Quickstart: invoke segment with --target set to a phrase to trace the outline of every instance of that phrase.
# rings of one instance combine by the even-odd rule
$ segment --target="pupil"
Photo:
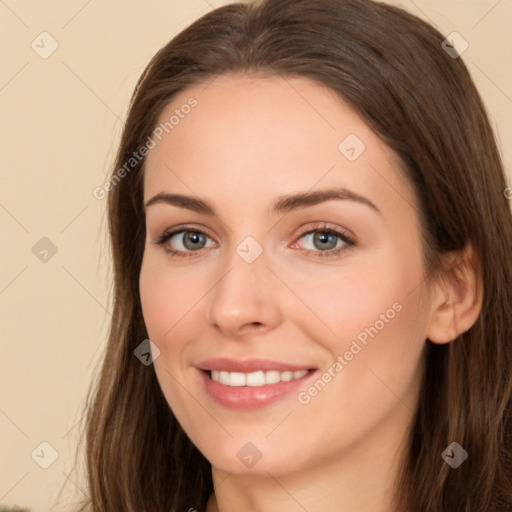
[[[185,237],[185,241],[184,242],[186,246],[187,242],[192,241],[192,249],[196,249],[198,248],[193,246],[198,244],[196,243],[201,241],[200,240],[200,239],[203,235],[199,233],[187,233]]]
[[[324,243],[328,242],[329,237],[332,237],[330,238],[334,239],[334,247],[336,244],[335,236],[333,234],[327,233],[321,233],[315,238],[322,244],[326,244]]]

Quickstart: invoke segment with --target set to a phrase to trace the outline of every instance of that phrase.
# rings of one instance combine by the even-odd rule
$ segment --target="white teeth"
[[[229,385],[230,383],[229,372],[221,371],[219,371],[219,379],[218,381],[222,384]]]
[[[244,373],[234,372],[229,372],[229,385],[232,386],[245,386],[246,384],[246,377]]]
[[[265,385],[266,381],[265,372],[261,371],[256,371],[258,372],[254,372],[246,374],[241,374],[246,376],[245,377],[245,381],[246,380],[245,384],[248,386],[258,386]]]
[[[272,384],[277,383],[281,381],[281,372],[277,371],[268,371],[266,372],[265,373],[265,383],[268,384]]]
[[[281,380],[284,381],[289,381],[293,379],[294,377],[294,372],[290,371],[286,371],[281,373]]]
[[[308,370],[296,371],[295,372],[289,371],[280,372],[275,370],[263,371],[258,371],[249,373],[221,371],[217,370],[211,370],[211,379],[222,384],[235,387],[246,386],[260,386],[299,379],[308,373]]]

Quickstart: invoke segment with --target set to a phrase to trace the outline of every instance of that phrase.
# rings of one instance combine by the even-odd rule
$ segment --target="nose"
[[[207,322],[220,331],[225,337],[236,338],[249,333],[264,332],[275,328],[281,320],[281,310],[279,306],[279,294],[277,289],[279,281],[267,266],[265,251],[254,261],[248,262],[234,250],[224,262],[223,271],[219,273],[219,277],[210,293],[206,295],[208,302],[207,313]]]

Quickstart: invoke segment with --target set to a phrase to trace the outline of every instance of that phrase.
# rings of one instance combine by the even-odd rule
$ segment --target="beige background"
[[[78,423],[86,391],[105,344],[110,312],[107,272],[109,265],[104,217],[106,201],[93,198],[93,189],[105,182],[135,82],[152,55],[178,31],[211,9],[231,2],[210,0],[120,1],[89,0],[52,2],[0,0],[0,67],[1,152],[0,213],[1,237],[0,297],[1,318],[0,409],[0,503],[30,507],[33,512],[70,509],[65,504],[86,491],[81,474],[72,470]],[[456,30],[470,43],[463,56],[484,98],[501,142],[506,169],[511,170],[512,114],[512,4],[511,0],[445,1],[403,0],[399,5],[434,23],[445,36]],[[59,43],[56,51],[44,60],[30,45],[45,30]],[[46,236],[58,249],[43,262],[32,252],[33,246]],[[51,450],[41,443],[48,442],[59,456],[47,470],[35,463],[49,461]],[[50,48],[50,39],[45,39],[44,48]],[[60,490],[60,502],[52,508]]]

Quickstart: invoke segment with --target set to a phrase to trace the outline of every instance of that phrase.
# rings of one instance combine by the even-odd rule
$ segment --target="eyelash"
[[[347,250],[356,245],[355,240],[345,232],[334,227],[326,223],[321,223],[320,225],[316,225],[312,228],[300,234],[297,238],[298,240],[309,234],[318,232],[325,234],[331,234],[336,236],[345,243],[340,247],[325,251],[306,249],[300,249],[303,253],[317,257],[336,257],[342,252]],[[175,235],[181,233],[195,233],[204,235],[210,238],[205,232],[192,226],[182,226],[182,227],[168,231],[163,232],[154,243],[157,245],[163,245]],[[186,257],[191,257],[203,250],[201,249],[194,251],[178,251],[164,247],[165,251],[171,256]]]

